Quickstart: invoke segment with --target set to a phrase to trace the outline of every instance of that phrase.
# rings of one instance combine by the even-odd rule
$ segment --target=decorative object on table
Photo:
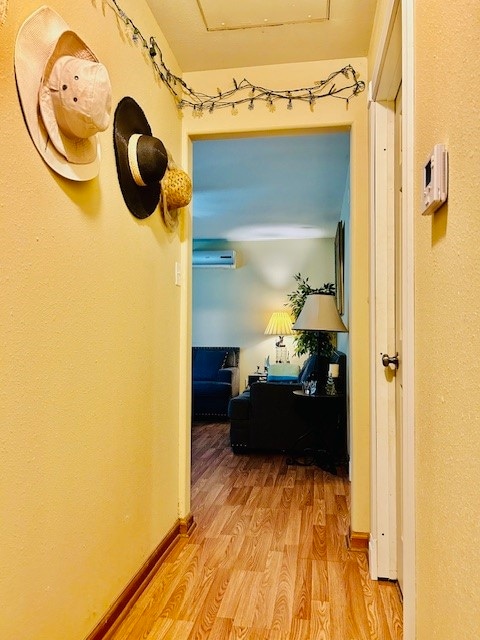
[[[336,395],[335,379],[339,377],[339,364],[335,363],[330,363],[328,367],[328,374],[326,386],[326,395]]]
[[[332,376],[331,372],[329,371],[325,388],[325,391],[326,395],[336,395],[336,391],[334,379]]]
[[[326,359],[321,350],[322,341],[320,337],[322,333],[343,332],[349,331],[344,324],[338,312],[334,295],[330,293],[316,292],[307,295],[302,309],[292,328],[307,332],[314,332],[320,335],[317,343],[316,376],[317,381],[324,387],[327,372]],[[323,362],[325,371],[322,372],[322,363]]]
[[[339,377],[339,364],[337,363],[330,363],[329,365],[328,372],[334,379]]]
[[[165,225],[172,232],[178,225],[180,209],[187,206],[190,202],[192,197],[192,183],[190,178],[186,172],[176,165],[170,153],[168,153],[168,163],[167,170],[161,182],[161,195],[160,208]]]
[[[302,384],[304,394],[307,395],[315,395],[317,390],[317,382],[315,379],[311,379]]]
[[[25,20],[18,32],[15,45],[15,71],[18,93],[25,121],[31,137],[43,160],[57,173],[71,180],[86,181],[98,176],[100,164],[100,142],[97,134],[109,126],[111,107],[111,85],[107,70],[87,46],[70,28],[60,15],[47,6],[42,6]]]
[[[150,126],[142,109],[134,99],[128,96],[121,99],[115,111],[114,122],[114,145],[118,178],[125,203],[130,211],[135,217],[143,219],[151,215],[158,205],[160,197],[160,182],[166,172],[168,161],[167,152],[161,140],[153,136]]]
[[[306,355],[314,355],[320,352],[322,356],[328,356],[332,353],[334,346],[334,334],[329,332],[318,333],[310,331],[295,331],[294,344],[295,354],[299,356]],[[313,288],[309,283],[309,277],[303,277],[299,273],[294,275],[294,279],[297,283],[297,288],[287,296],[289,301],[288,304],[291,310],[294,321],[297,320],[304,306],[307,296],[313,293],[324,293],[335,294],[335,285],[332,283],[326,283],[320,288]]]
[[[278,341],[275,342],[276,352],[276,362],[279,363],[288,362],[288,352],[285,344],[284,343],[284,335],[293,335],[292,324],[292,319],[289,313],[285,311],[276,311],[278,312],[273,312],[268,323],[264,333],[266,335],[278,335]]]

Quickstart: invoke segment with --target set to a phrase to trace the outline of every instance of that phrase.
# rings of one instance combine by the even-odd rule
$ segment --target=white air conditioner
[[[212,251],[206,250],[193,250],[193,259],[192,263],[194,267],[201,267],[232,268],[236,268],[236,252],[233,250],[216,250]]]

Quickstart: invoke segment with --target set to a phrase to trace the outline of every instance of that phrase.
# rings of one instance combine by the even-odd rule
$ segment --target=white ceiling
[[[376,4],[375,0],[148,0],[147,1],[183,72],[331,59],[346,59],[367,55]]]
[[[349,134],[333,133],[304,136],[284,136],[236,138],[227,140],[203,140],[194,143],[193,177],[194,191],[192,206],[195,239],[213,238],[252,239],[334,236],[349,174]],[[183,72],[334,59],[349,60],[367,55],[377,0],[183,0],[147,0]]]
[[[193,238],[198,239],[260,240],[326,237],[333,237],[339,219],[349,175],[349,132],[330,132],[306,135],[281,135],[265,137],[234,138],[226,140],[201,140],[193,142]]]

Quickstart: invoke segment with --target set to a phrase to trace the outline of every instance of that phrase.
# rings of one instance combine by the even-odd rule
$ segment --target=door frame
[[[370,570],[372,578],[396,579],[397,570],[396,547],[396,498],[394,418],[391,408],[391,390],[386,389],[385,378],[379,355],[392,349],[391,336],[394,323],[391,298],[394,236],[391,227],[394,192],[393,156],[394,142],[394,100],[401,81],[402,85],[403,116],[402,149],[402,235],[401,242],[403,258],[401,281],[403,304],[402,318],[403,330],[403,359],[401,364],[403,376],[403,453],[402,457],[403,477],[403,565],[404,587],[403,594],[404,640],[415,640],[415,526],[414,403],[414,231],[413,218],[415,210],[414,201],[414,0],[389,0],[381,32],[378,51],[369,88],[370,144],[370,208],[371,240],[370,299],[375,302],[371,305],[370,326],[373,339],[370,359],[371,385],[371,502]]]

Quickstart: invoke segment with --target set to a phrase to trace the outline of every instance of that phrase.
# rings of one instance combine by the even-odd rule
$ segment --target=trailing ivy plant
[[[334,347],[335,336],[333,333],[309,331],[298,331],[294,338],[294,346],[295,354],[299,356],[306,355],[314,355],[318,353],[318,347],[320,347],[320,355],[330,356]],[[309,283],[309,277],[303,278],[299,272],[293,276],[297,284],[296,289],[287,295],[289,302],[285,305],[290,307],[294,321],[296,321],[304,305],[307,295],[314,293],[324,293],[335,295],[335,285],[332,283],[326,283],[320,288],[313,288]]]

